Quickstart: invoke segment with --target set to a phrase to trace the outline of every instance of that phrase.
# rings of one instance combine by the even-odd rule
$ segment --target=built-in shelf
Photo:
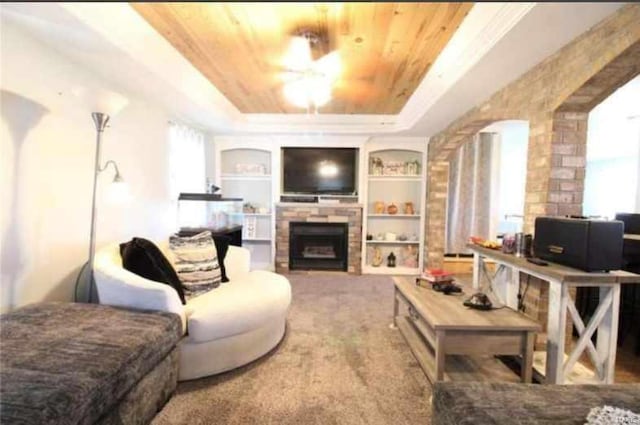
[[[389,267],[383,266],[375,267],[367,263],[364,267],[363,273],[370,273],[386,275],[420,275],[420,268],[396,267]]]
[[[252,175],[230,174],[222,174],[221,177],[222,180],[235,180],[239,181],[254,180],[259,180],[270,181],[271,179],[271,175]]]
[[[383,241],[373,240],[367,240],[366,243],[369,244],[382,244],[413,245],[418,245],[421,243],[418,241],[402,241],[398,240],[394,241],[381,240]]]
[[[388,140],[372,141],[368,144],[366,156],[369,166],[363,192],[364,207],[363,216],[363,235],[384,236],[390,233],[396,235],[396,240],[365,240],[362,246],[361,262],[363,273],[391,275],[418,275],[423,263],[424,241],[424,226],[425,196],[426,180],[423,167],[426,163],[426,143],[419,141]],[[390,268],[386,267],[388,255],[393,252],[398,257],[397,267]],[[380,267],[373,267],[370,262],[380,254],[384,260]],[[396,206],[398,214],[389,214],[387,209],[391,204]],[[399,235],[412,238],[410,240],[398,240]],[[381,204],[385,206],[384,210],[374,208]],[[402,266],[416,264],[415,269]],[[410,204],[412,209],[403,209]],[[413,214],[405,213],[413,210]],[[402,174],[391,174],[395,172]]]
[[[422,178],[420,175],[416,176],[406,175],[388,176],[372,175],[368,175],[369,181],[392,181],[405,182],[410,181],[421,182]]]
[[[367,217],[372,218],[383,218],[402,219],[420,219],[420,215],[418,214],[368,214]]]
[[[232,212],[234,213],[230,213],[230,215],[243,215],[246,217],[271,217],[271,213],[248,213],[236,212]]]
[[[242,217],[243,229],[242,243],[251,253],[250,257],[252,269],[274,270],[275,238],[271,237],[275,232],[274,193],[274,179],[277,180],[278,172],[274,165],[274,149],[267,144],[257,143],[252,139],[240,140],[222,138],[214,143],[215,154],[216,182],[221,188],[222,193],[242,198],[244,204],[252,204],[256,209],[249,209],[250,212],[236,213],[231,219]]]

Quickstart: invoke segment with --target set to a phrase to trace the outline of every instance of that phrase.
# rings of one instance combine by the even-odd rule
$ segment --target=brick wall
[[[614,91],[640,73],[640,5],[629,3],[530,70],[521,77],[493,95],[487,100],[464,114],[443,131],[431,138],[429,145],[428,169],[443,169],[453,153],[474,134],[491,123],[509,119],[529,120],[530,129],[528,151],[524,230],[532,233],[535,216],[581,214],[582,209],[585,169],[587,122],[588,112]],[[440,198],[448,183],[447,173],[434,172],[428,176],[427,206],[429,215],[433,210],[436,216],[427,218],[425,254],[428,266],[440,266],[444,253],[445,221],[440,219],[440,209],[447,203]],[[531,317],[546,317],[546,300],[548,296],[547,286],[532,278],[525,305]]]
[[[289,273],[289,228],[290,222],[321,222],[348,223],[348,274],[361,274],[362,221],[362,206],[318,205],[309,206],[278,204],[276,208],[276,273]]]
[[[426,235],[425,240],[426,262],[429,267],[437,268],[441,268],[443,264],[443,256],[439,253],[444,252],[445,238],[440,236],[439,232],[444,232],[446,225],[449,170],[449,163],[446,161],[428,161],[427,176],[427,184],[429,188],[426,203],[426,223],[425,227]]]

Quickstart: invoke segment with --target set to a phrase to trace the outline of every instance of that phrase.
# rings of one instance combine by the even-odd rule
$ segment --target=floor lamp
[[[98,179],[99,174],[112,165],[115,171],[112,185],[120,186],[119,192],[124,192],[122,187],[124,183],[118,167],[115,161],[111,160],[107,161],[104,165],[100,164],[101,149],[103,134],[111,115],[116,113],[127,104],[127,100],[123,97],[111,92],[102,92],[102,96],[98,97],[103,100],[94,110],[108,110],[111,114],[104,112],[94,112],[91,114],[96,130],[96,144],[92,194],[91,217],[89,247],[89,257],[87,263],[84,264],[79,274],[76,282],[75,295],[75,302],[98,302],[97,293],[95,288],[94,273],[94,265],[96,238],[97,206],[96,208]]]

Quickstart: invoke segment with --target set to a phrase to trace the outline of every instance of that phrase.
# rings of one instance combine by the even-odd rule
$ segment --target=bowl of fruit
[[[481,246],[490,249],[498,250],[502,246],[496,241],[486,240],[482,238],[475,236],[471,236],[469,241],[473,244]]]

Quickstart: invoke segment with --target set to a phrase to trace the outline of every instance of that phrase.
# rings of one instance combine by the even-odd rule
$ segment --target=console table
[[[535,265],[520,257],[468,243],[467,247],[474,253],[473,272],[473,286],[479,289],[482,262],[486,258],[504,266],[507,272],[506,278],[493,282],[495,294],[510,308],[517,309],[520,280],[520,273],[528,274],[549,283],[549,296],[545,379],[547,384],[564,384],[566,377],[582,354],[586,350],[595,368],[596,378],[602,383],[613,384],[617,342],[620,287],[621,283],[640,283],[640,276],[629,272],[615,271],[604,273],[588,272],[552,263],[547,266]],[[583,322],[569,293],[570,287],[599,287],[600,300],[593,316],[587,324]],[[565,337],[568,312],[580,336],[574,348],[565,360]],[[598,332],[596,345],[590,340],[596,329]]]
[[[432,382],[450,380],[445,373],[445,355],[450,354],[477,355],[522,355],[521,381],[531,383],[533,350],[536,331],[540,331],[541,325],[524,315],[507,308],[488,311],[480,311],[467,308],[462,303],[467,294],[463,296],[448,295],[415,285],[415,278],[403,277],[394,277],[394,323],[402,333],[422,368]],[[410,317],[398,316],[400,301],[408,306]],[[424,339],[430,347],[424,345]]]

